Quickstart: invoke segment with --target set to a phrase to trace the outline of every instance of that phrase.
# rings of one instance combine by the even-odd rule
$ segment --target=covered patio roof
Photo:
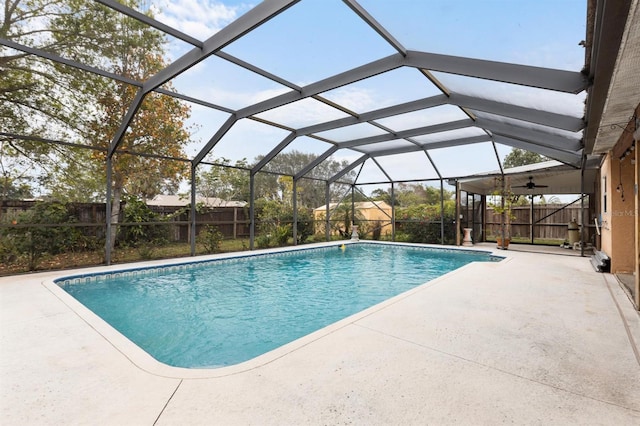
[[[516,195],[568,194],[579,194],[583,193],[590,194],[594,192],[594,185],[597,174],[597,168],[587,168],[584,172],[584,181],[582,171],[556,161],[546,161],[546,162],[504,169],[504,176],[508,177],[511,190]],[[500,171],[496,171],[485,174],[467,177],[459,180],[461,190],[483,195],[489,195],[496,190],[496,178],[501,175]]]

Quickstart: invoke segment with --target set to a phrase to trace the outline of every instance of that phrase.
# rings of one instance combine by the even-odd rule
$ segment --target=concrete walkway
[[[303,339],[272,354],[238,368],[191,375],[155,366],[137,355],[44,283],[60,273],[47,273],[0,278],[0,425],[86,425],[337,424],[575,424],[640,425],[640,318],[613,276],[593,272],[587,258],[503,251],[508,259],[499,263],[472,264]]]

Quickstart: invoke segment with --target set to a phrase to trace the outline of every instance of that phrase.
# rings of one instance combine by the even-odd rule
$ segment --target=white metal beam
[[[408,51],[404,64],[413,67],[478,78],[544,89],[576,94],[581,92],[588,87],[587,77],[578,72],[569,71],[492,61],[415,51]]]

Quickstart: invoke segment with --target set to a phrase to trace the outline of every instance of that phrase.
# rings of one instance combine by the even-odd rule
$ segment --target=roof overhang
[[[592,53],[589,68],[590,78],[593,82],[587,101],[587,120],[588,124],[585,135],[585,150],[587,154],[600,154],[608,152],[616,144],[628,122],[633,118],[634,110],[640,102],[640,0],[610,1],[598,1],[590,2],[590,7],[595,15],[594,20]]]
[[[588,162],[584,172],[584,189],[583,186],[582,171],[557,161],[547,161],[545,162],[505,169],[504,174],[508,179],[509,184],[513,193],[519,195],[569,194],[593,193],[597,172],[596,162]],[[477,194],[488,195],[495,191],[497,179],[502,175],[497,171],[459,180],[461,190]],[[531,190],[524,187],[531,179],[537,185],[545,185]]]

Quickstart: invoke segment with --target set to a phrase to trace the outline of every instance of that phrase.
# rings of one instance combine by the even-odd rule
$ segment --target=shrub
[[[203,245],[206,253],[215,253],[220,251],[220,247],[222,242],[224,238],[223,234],[220,232],[216,226],[207,225],[200,232],[197,238],[198,242]]]
[[[256,246],[259,248],[266,248],[271,247],[271,241],[272,239],[270,235],[266,234],[267,235],[259,235],[255,240]]]
[[[441,235],[440,210],[440,206],[434,205],[422,204],[403,209],[399,209],[397,216],[399,221],[397,228],[396,240],[401,241],[400,238],[409,238],[405,241],[420,243],[440,244],[442,240]],[[445,226],[445,243],[453,243],[455,239],[455,227],[450,226],[455,222],[455,206],[448,200],[445,204],[444,222]]]
[[[7,260],[16,260],[20,257],[25,257],[29,270],[34,270],[43,257],[73,250],[82,246],[84,239],[78,228],[68,225],[77,221],[69,212],[67,203],[55,202],[37,202],[32,209],[17,214],[11,221],[12,227],[1,229],[2,245],[0,256],[6,257]]]
[[[123,222],[127,225],[121,226],[119,237],[119,242],[126,246],[137,247],[141,245],[150,243],[155,244],[164,244],[168,241],[167,234],[168,230],[165,225],[159,224],[148,224],[151,222],[160,222],[163,218],[155,213],[142,201],[133,196],[129,196],[125,198],[125,204],[123,210]]]

